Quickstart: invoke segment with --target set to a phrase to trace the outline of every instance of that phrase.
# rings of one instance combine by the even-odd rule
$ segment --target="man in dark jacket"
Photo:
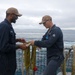
[[[18,10],[16,8],[10,7],[12,8],[8,8],[6,12],[6,16],[5,20],[0,23],[0,75],[14,75],[15,74],[16,66],[16,49],[20,49],[18,48],[23,49],[27,48],[26,47],[26,46],[22,44],[18,44],[17,46],[16,42],[20,42],[24,43],[26,41],[23,39],[16,39],[16,36],[14,35],[16,35],[13,28],[11,23],[16,23],[16,20],[19,19],[17,18],[21,16],[21,14],[19,14]]]
[[[35,45],[39,47],[47,48],[47,66],[45,70],[43,75],[56,75],[57,71],[57,70],[61,64],[64,59],[63,51],[64,47],[63,42],[63,34],[60,28],[53,24],[52,19],[53,18],[48,15],[46,15],[42,18],[42,22],[38,23],[41,24],[43,24],[47,29],[48,27],[48,30],[43,37],[41,41],[33,41],[33,40],[29,42],[33,45]]]

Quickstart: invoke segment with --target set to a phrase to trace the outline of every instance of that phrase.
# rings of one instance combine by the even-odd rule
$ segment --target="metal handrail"
[[[73,65],[71,66],[72,70],[71,70],[71,75],[75,75],[75,46],[73,45],[72,47],[69,48],[64,48],[64,56],[65,56],[65,58],[63,63],[60,68],[61,68],[62,75],[66,75],[67,62],[71,58],[70,54],[72,53],[72,55],[73,57],[72,57],[72,62],[70,62]],[[22,57],[21,58],[22,58],[22,66],[20,67],[21,68],[21,72],[20,72],[21,74],[17,74],[17,71],[15,75],[32,75],[30,74],[30,71],[33,75],[36,75],[36,72],[39,72],[39,67],[37,71],[34,71],[34,70],[30,69],[30,67],[29,67],[29,71],[28,71],[29,73],[28,74],[26,74],[27,71],[26,72],[25,61],[23,61],[25,57],[24,57],[24,52],[22,53]],[[36,62],[36,66],[37,66],[37,56],[36,56],[38,54],[36,53],[36,55],[35,55],[36,56],[36,61],[35,62]],[[32,52],[32,48],[30,49],[30,54]],[[44,50],[40,50],[39,53]],[[38,61],[42,59],[38,57],[39,59]],[[40,55],[40,54],[38,56],[40,56],[41,57],[42,55]],[[46,56],[46,52],[44,56]],[[39,65],[40,68],[41,66]],[[39,75],[39,73],[37,75]],[[39,62],[42,63],[42,62]],[[30,56],[31,57],[31,55]],[[21,63],[20,64],[21,65]],[[41,72],[42,73],[42,71]],[[30,47],[30,46],[29,46]],[[31,46],[32,47],[32,46]],[[36,49],[36,48],[35,49]],[[26,51],[26,50],[25,50]],[[35,51],[36,51],[36,50]],[[66,52],[67,52],[67,53]],[[46,59],[45,59],[46,60]],[[31,61],[31,60],[30,60]],[[46,62],[46,61],[45,61]],[[18,63],[18,62],[17,62]],[[43,65],[43,64],[42,65]],[[45,65],[46,66],[46,65]],[[22,67],[22,68],[21,67]],[[33,73],[32,72],[33,72]]]

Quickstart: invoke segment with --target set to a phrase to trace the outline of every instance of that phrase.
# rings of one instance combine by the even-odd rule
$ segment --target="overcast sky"
[[[22,15],[22,17],[21,17],[17,20],[16,24],[13,25],[13,27],[18,29],[18,28],[22,29],[23,27],[23,29],[30,28],[39,28],[37,29],[41,28],[45,28],[44,27],[43,25],[39,25],[39,23],[44,15],[48,15],[52,16],[53,20],[53,23],[60,27],[60,28],[75,29],[75,0],[0,0],[0,23],[3,19],[4,21],[5,15],[6,10],[10,7],[14,7],[17,8]]]

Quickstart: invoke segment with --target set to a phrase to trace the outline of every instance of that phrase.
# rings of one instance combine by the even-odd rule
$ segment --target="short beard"
[[[16,23],[16,19],[11,19],[11,23]]]

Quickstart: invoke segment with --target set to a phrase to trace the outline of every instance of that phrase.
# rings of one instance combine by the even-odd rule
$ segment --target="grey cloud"
[[[33,0],[35,1],[31,0],[18,0],[14,1],[10,0],[6,1],[5,0],[1,0],[0,3],[0,11],[1,9],[0,14],[0,21],[2,21],[5,16],[5,12],[8,7],[10,6],[10,7],[12,6],[18,8],[19,12],[23,14],[23,16],[17,20],[16,25],[17,26],[21,25],[25,25],[25,27],[29,26],[30,27],[35,28],[33,27],[39,28],[39,24],[38,26],[39,21],[41,21],[42,16],[47,15],[51,15],[53,19],[53,22],[62,28],[65,27],[63,28],[71,27],[75,27],[75,20],[74,22],[75,18],[75,7],[74,9],[75,5],[75,0],[56,0],[58,1],[52,0]]]

